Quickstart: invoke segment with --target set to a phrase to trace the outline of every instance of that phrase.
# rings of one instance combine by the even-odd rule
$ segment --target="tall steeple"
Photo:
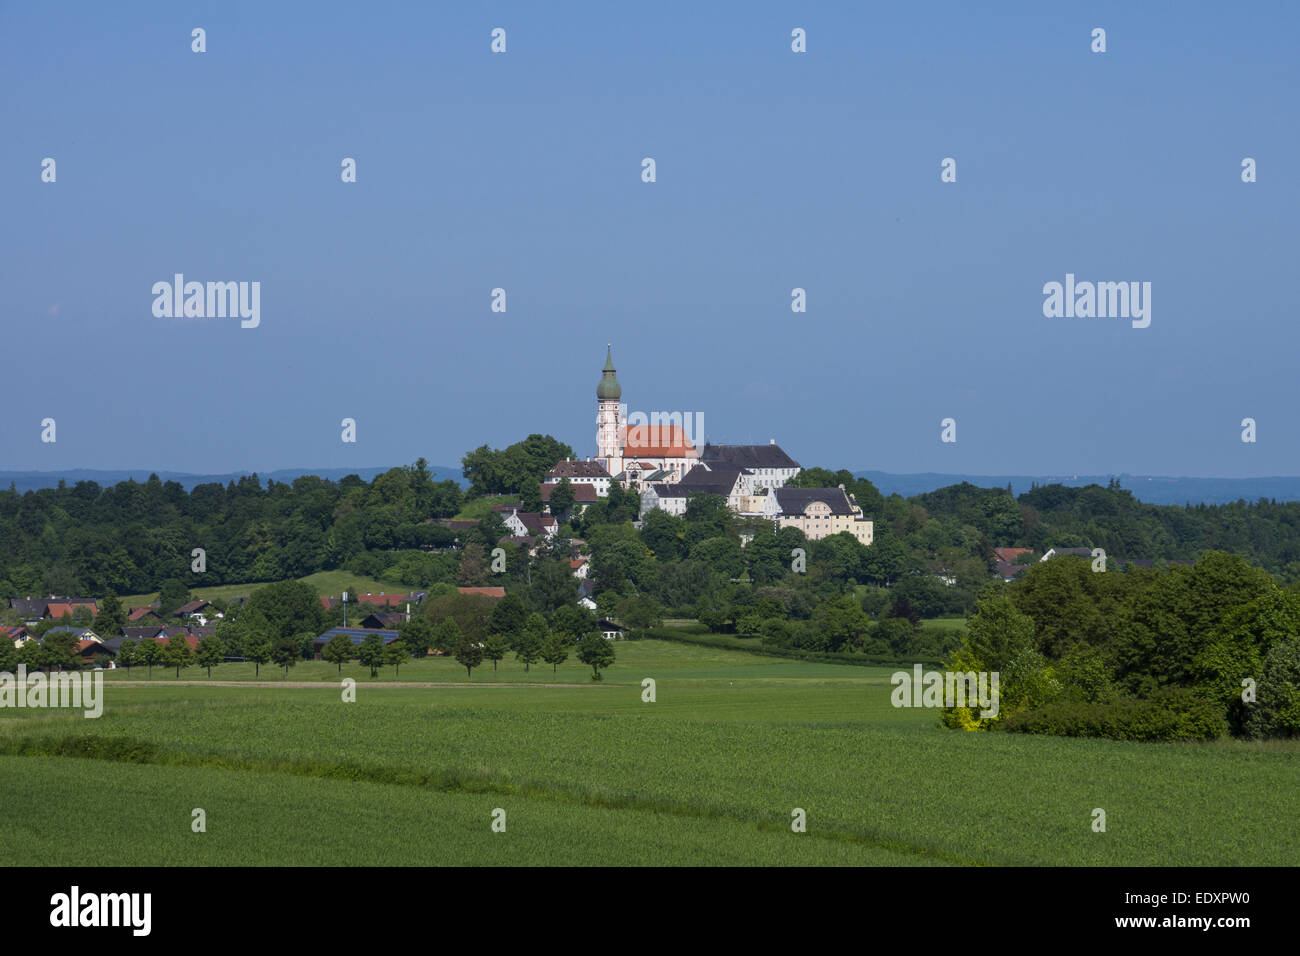
[[[622,441],[621,387],[617,380],[612,359],[612,344],[607,344],[607,357],[602,376],[597,388],[597,457],[613,476],[621,471]]]
[[[597,396],[599,401],[618,401],[621,397],[621,387],[615,376],[615,370],[612,360],[612,344],[607,344],[607,359],[603,371],[602,377],[597,389]]]

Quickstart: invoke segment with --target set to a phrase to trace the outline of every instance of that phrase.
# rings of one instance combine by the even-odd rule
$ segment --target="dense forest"
[[[454,481],[433,481],[424,459],[364,481],[353,475],[336,482],[308,476],[263,485],[255,474],[227,484],[201,484],[188,493],[176,482],[128,481],[103,489],[91,481],[28,492],[0,491],[0,598],[40,594],[124,594],[156,591],[170,578],[197,586],[190,572],[192,549],[203,548],[207,562],[201,585],[270,582],[340,568],[412,588],[458,580],[463,552],[455,533],[438,524],[483,494],[512,488],[526,511],[552,455],[570,450],[547,436],[534,436],[497,452],[484,447],[466,455],[465,467],[474,480],[467,493]],[[866,607],[874,614],[901,594],[923,617],[965,613],[993,574],[993,547],[1101,547],[1115,562],[1193,560],[1207,549],[1239,554],[1288,585],[1300,580],[1300,502],[1179,507],[1144,505],[1120,487],[1038,487],[1014,499],[1008,491],[962,484],[909,498],[881,496],[871,483],[844,472],[809,467],[794,482],[805,487],[844,484],[876,526],[876,542],[867,549],[845,539],[819,542],[810,552],[809,580],[867,586]],[[714,588],[705,584],[747,576],[755,585],[769,585],[789,570],[790,552],[802,538],[789,530],[768,538],[761,522],[739,519],[701,501],[685,519],[653,512],[639,533],[630,528],[640,506],[636,494],[616,494],[571,519],[572,536],[590,540],[601,590],[646,592],[667,608],[690,608]],[[475,542],[490,552],[504,531],[490,514],[460,544]],[[639,557],[619,544],[635,537],[650,557]],[[752,547],[740,548],[740,533],[759,531]],[[950,574],[957,584],[947,588],[929,571]]]

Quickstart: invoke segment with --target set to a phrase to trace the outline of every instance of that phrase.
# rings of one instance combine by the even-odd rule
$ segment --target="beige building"
[[[842,485],[835,488],[796,488],[782,487],[773,490],[771,494],[776,513],[774,517],[779,527],[796,527],[810,540],[817,540],[845,531],[849,532],[864,546],[872,545],[874,538],[874,523],[864,516],[853,495],[846,493]]]

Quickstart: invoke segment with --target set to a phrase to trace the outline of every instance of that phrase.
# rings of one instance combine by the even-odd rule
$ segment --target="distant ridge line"
[[[1095,484],[1105,487],[1114,477],[1141,502],[1160,505],[1217,504],[1268,499],[1281,502],[1300,501],[1300,476],[1279,476],[1240,478],[1212,478],[1118,474],[1100,475],[983,475],[932,473],[894,473],[872,470],[853,471],[854,476],[870,480],[885,496],[896,493],[909,497],[965,482],[987,488],[1005,488],[1009,482],[1016,497],[1030,490],[1033,485],[1056,484],[1077,488]],[[79,481],[95,481],[104,487],[131,479],[141,483],[154,473],[163,481],[176,481],[189,490],[200,484],[217,482],[224,485],[256,472],[261,481],[289,482],[306,474],[336,481],[353,474],[367,481],[397,465],[358,468],[288,468],[263,472],[241,471],[213,474],[147,469],[73,469],[58,471],[0,471],[0,490],[7,490],[11,483],[21,492],[56,487],[60,479],[72,485]],[[434,481],[453,480],[463,487],[469,486],[459,468],[429,465]]]

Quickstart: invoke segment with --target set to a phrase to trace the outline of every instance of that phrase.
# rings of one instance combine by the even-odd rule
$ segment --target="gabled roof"
[[[54,627],[46,631],[42,638],[54,634],[92,635],[98,644],[98,637],[93,630],[85,627],[63,625]]]
[[[565,477],[574,478],[603,478],[607,479],[611,477],[605,467],[598,462],[590,461],[565,460],[557,463],[546,475],[548,479],[553,478],[557,480]]]
[[[708,493],[726,495],[731,493],[744,469],[725,463],[705,464],[694,466],[675,486],[688,494]]]
[[[701,460],[708,462],[723,462],[744,468],[787,469],[800,467],[799,463],[794,460],[777,445],[773,443],[765,445],[723,445],[706,443],[701,453]]]
[[[375,594],[368,593],[355,596],[355,603],[361,604],[368,603],[374,605],[391,607],[400,605],[409,599],[408,595],[383,593]]]
[[[1032,549],[1027,548],[1005,547],[992,549],[996,559],[998,562],[1014,562],[1015,558],[1021,554],[1027,553],[1032,554]]]
[[[148,626],[126,626],[122,628],[122,637],[134,640],[147,639],[153,639],[171,632],[169,628],[163,626],[152,625]]]
[[[648,486],[648,490],[652,491],[654,495],[660,498],[684,498],[693,493],[697,494],[702,493],[699,489],[695,489],[683,488],[680,483],[675,484],[655,483]]]
[[[86,605],[74,605],[66,603],[56,603],[52,602],[47,605],[46,611],[46,615],[54,619],[62,618],[65,614],[71,615],[76,607]]]
[[[783,487],[774,490],[777,498],[777,503],[782,514],[793,516],[803,515],[813,502],[822,502],[829,506],[832,514],[837,515],[854,516],[855,513],[844,490],[840,488],[799,488]]]
[[[328,643],[336,634],[342,634],[350,637],[353,645],[360,645],[369,635],[380,635],[383,644],[388,644],[400,638],[400,634],[397,630],[385,629],[348,628],[338,627],[326,631],[315,639],[314,644],[318,645]]]
[[[26,617],[42,617],[49,599],[39,598],[35,599],[29,598],[13,598],[11,602],[11,608],[17,611]]]
[[[405,622],[406,616],[404,612],[397,612],[385,613],[381,612],[368,614],[361,622],[362,628],[392,629]]]
[[[62,604],[74,606],[81,605],[89,605],[94,613],[98,613],[98,602],[92,598],[82,598],[54,595],[49,595],[41,598],[16,598],[11,600],[11,607],[26,617],[41,617],[45,615],[49,604]]]
[[[574,484],[570,486],[573,492],[575,503],[593,503],[599,499],[595,486],[591,484]],[[549,503],[554,492],[560,485],[543,482],[539,487],[541,500],[545,503]]]
[[[202,599],[195,599],[179,607],[172,612],[172,616],[180,616],[195,613],[206,607],[211,607],[210,602]]]
[[[1000,561],[996,563],[996,573],[1005,580],[1009,580],[1025,572],[1029,566],[1024,564],[1017,565],[1010,562]]]
[[[473,594],[493,598],[504,598],[506,593],[504,587],[457,587],[458,592],[462,594]]]
[[[647,425],[630,426],[626,429],[623,453],[624,457],[673,458],[698,458],[699,453],[681,426],[673,425]]]
[[[529,532],[535,535],[541,533],[550,528],[558,527],[558,522],[554,515],[546,514],[517,512],[516,516]]]
[[[148,615],[156,612],[157,606],[136,606],[131,608],[128,616],[128,620],[135,621],[139,620]]]

